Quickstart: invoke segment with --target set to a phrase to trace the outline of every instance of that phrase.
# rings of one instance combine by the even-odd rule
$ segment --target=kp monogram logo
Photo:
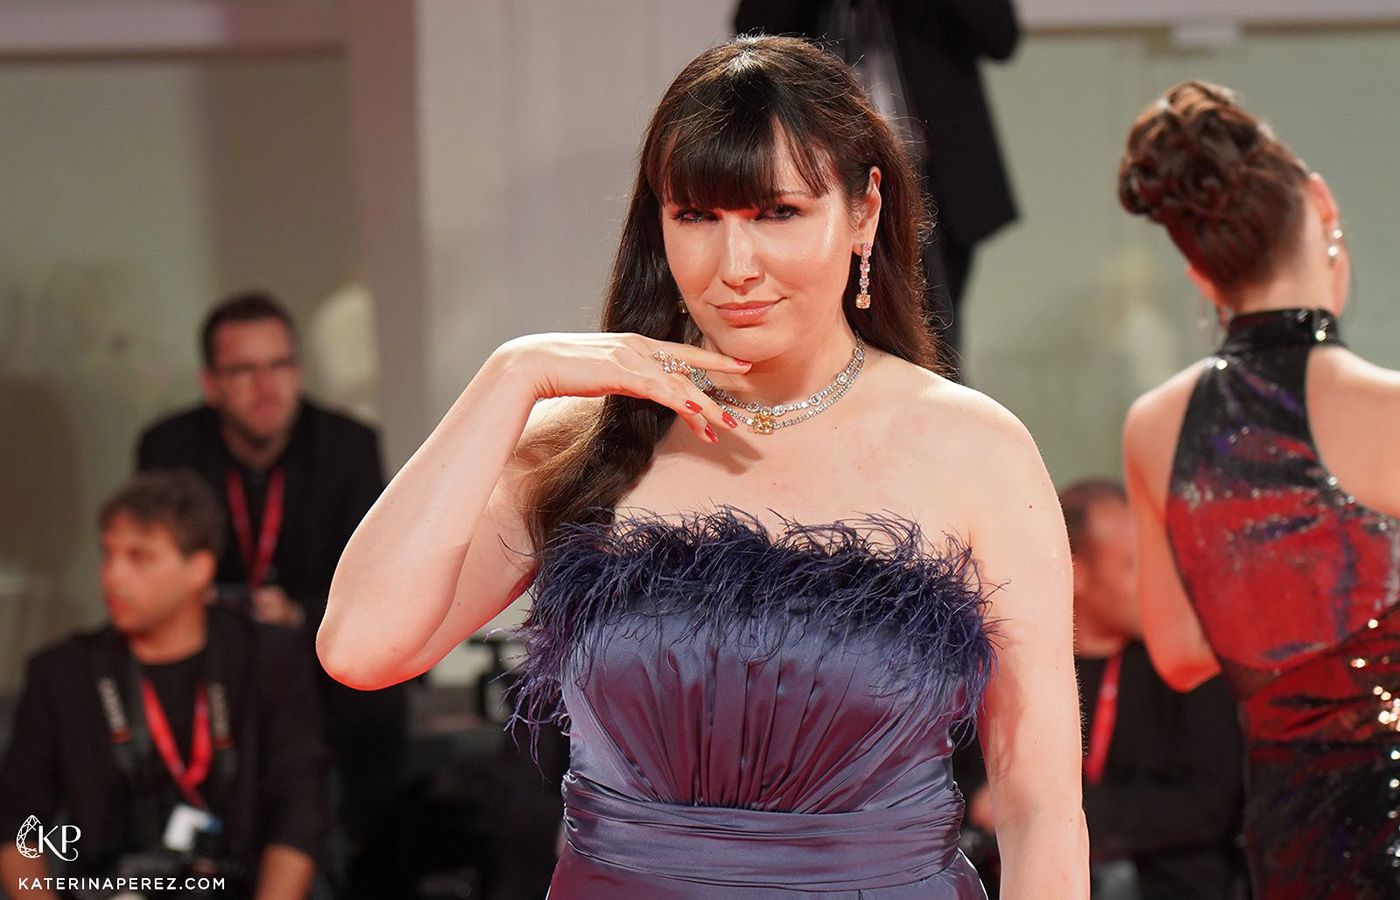
[[[70,862],[77,858],[78,853],[75,845],[81,836],[81,829],[73,825],[57,826],[46,831],[37,817],[30,815],[20,828],[16,838],[16,847],[24,857],[32,859],[39,858],[46,849],[60,859]],[[30,838],[37,839],[37,847],[30,844]]]

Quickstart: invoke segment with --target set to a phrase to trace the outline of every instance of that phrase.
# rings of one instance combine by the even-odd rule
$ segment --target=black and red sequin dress
[[[1166,512],[1167,532],[1185,588],[1235,695],[1248,745],[1245,839],[1256,896],[1263,899],[1400,898],[1400,521],[1357,502],[1327,469],[1311,436],[1305,391],[1306,363],[1315,347],[1339,344],[1335,318],[1327,311],[1293,309],[1242,315],[1233,320],[1222,348],[1205,366],[1189,402],[1175,455]]]

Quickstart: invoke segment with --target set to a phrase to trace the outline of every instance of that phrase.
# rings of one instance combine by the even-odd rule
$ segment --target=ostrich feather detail
[[[951,535],[941,553],[928,545],[917,522],[892,514],[867,514],[822,525],[804,525],[785,518],[775,536],[752,514],[724,506],[675,519],[644,512],[610,521],[564,525],[541,556],[531,611],[519,632],[529,655],[514,691],[514,721],[532,725],[567,722],[560,698],[562,679],[572,666],[587,666],[609,628],[630,628],[634,618],[685,612],[689,625],[683,639],[735,640],[757,660],[775,654],[793,629],[823,629],[834,644],[878,630],[891,691],[932,691],[954,706],[949,712],[958,724],[974,715],[996,661],[992,639],[996,625],[985,620],[987,598],[970,548]],[[761,619],[763,628],[747,627]]]

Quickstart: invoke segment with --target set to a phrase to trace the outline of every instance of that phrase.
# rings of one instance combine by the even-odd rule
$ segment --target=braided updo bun
[[[1143,215],[1166,227],[1176,245],[1194,266],[1225,292],[1266,281],[1298,240],[1308,171],[1299,158],[1275,138],[1270,130],[1238,105],[1234,94],[1224,87],[1193,80],[1172,88],[1140,114],[1131,129],[1119,172],[1119,198],[1129,213]]]

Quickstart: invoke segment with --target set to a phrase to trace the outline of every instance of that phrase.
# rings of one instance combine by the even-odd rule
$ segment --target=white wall
[[[310,332],[316,331],[319,304],[354,277],[356,255],[341,69],[337,60],[310,58],[286,59],[0,64],[0,199],[0,394],[0,684],[14,675],[21,660],[17,649],[99,619],[94,514],[100,500],[130,474],[137,431],[158,413],[196,399],[197,330],[205,309],[225,292],[256,284],[282,292]]]
[[[593,327],[598,317],[597,302],[608,272],[643,129],[654,103],[679,68],[700,50],[727,35],[727,5],[672,1],[616,0],[571,4],[537,0],[478,2],[469,6],[447,0],[422,4],[419,22],[423,178],[429,265],[431,419],[449,407],[486,355],[503,341],[520,333]]]

